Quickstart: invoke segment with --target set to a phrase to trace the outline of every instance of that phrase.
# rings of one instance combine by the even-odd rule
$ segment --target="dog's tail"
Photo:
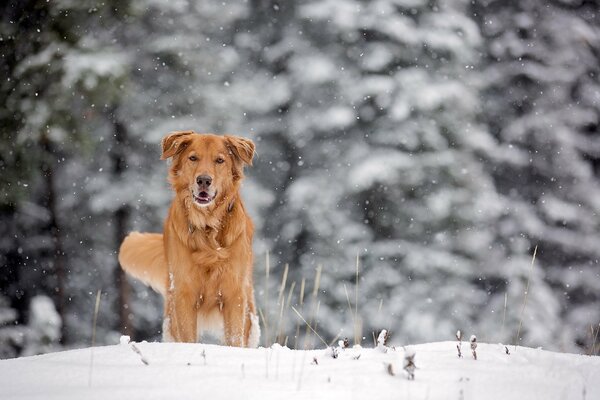
[[[124,240],[120,248],[118,257],[121,267],[129,274],[150,286],[165,297],[168,286],[168,271],[163,242],[163,234],[131,232]]]

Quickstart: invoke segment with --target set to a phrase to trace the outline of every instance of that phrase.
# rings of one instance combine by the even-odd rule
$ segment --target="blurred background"
[[[254,276],[265,346],[277,341],[295,349],[322,345],[290,307],[295,307],[326,341],[347,337],[369,346],[380,329],[389,329],[393,345],[453,339],[458,329],[483,341],[538,346],[553,350],[592,354],[600,320],[600,108],[600,2],[583,0],[298,0],[171,0],[6,0],[0,6],[0,359],[91,344],[96,293],[101,290],[96,343],[117,343],[122,332],[138,340],[160,340],[163,302],[159,295],[124,276],[115,257],[121,239],[131,230],[160,231],[172,194],[166,181],[167,163],[159,161],[159,140],[170,131],[184,129],[242,135],[255,141],[258,154],[244,184],[244,199],[256,224]]]

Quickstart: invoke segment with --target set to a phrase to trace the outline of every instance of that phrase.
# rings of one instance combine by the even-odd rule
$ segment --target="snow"
[[[243,394],[246,399],[280,399],[283,394],[289,399],[347,399],[351,398],[470,399],[600,399],[600,357],[557,353],[536,349],[510,346],[508,355],[503,345],[478,343],[476,361],[468,353],[458,358],[456,352],[456,342],[442,342],[410,346],[406,349],[390,347],[388,352],[357,347],[344,349],[337,348],[338,357],[333,359],[331,350],[292,350],[276,345],[271,348],[245,349],[199,344],[151,343],[128,343],[125,339],[118,345],[82,349],[0,361],[0,399],[144,399],[161,399],[236,398]],[[405,360],[414,352],[415,380],[410,382],[404,369]]]
[[[59,340],[62,323],[60,316],[57,311],[52,300],[48,296],[38,295],[31,300],[30,307],[29,325],[35,333],[47,338],[51,342]]]

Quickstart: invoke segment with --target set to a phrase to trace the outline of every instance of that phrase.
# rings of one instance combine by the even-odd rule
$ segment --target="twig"
[[[470,345],[472,352],[472,353],[474,360],[477,360],[477,355],[476,351],[477,345],[477,339],[475,335],[472,335],[470,338]]]
[[[98,290],[95,303],[93,319],[93,323],[92,338],[90,352],[90,363],[88,383],[88,387],[91,387],[92,383],[93,366],[94,356],[94,350],[96,335],[97,318],[98,314],[101,295],[101,290]]]
[[[515,339],[515,350],[519,341],[522,324],[524,313],[527,303],[529,291],[531,275],[533,268],[537,252],[537,246],[536,244],[532,258],[530,269],[527,281],[526,288],[524,296],[524,300],[520,315],[519,324],[517,335]]]
[[[415,352],[412,348],[407,348],[405,351],[404,358],[404,362],[403,369],[406,371],[408,380],[414,380],[414,373],[416,369],[417,368],[414,360],[415,356]]]
[[[387,373],[391,376],[395,376],[395,373],[393,369],[393,365],[391,363],[387,363],[386,365],[386,369]]]
[[[386,344],[388,339],[388,334],[387,330],[383,329],[378,336],[377,341],[377,348],[381,351],[385,353],[387,350]]]
[[[143,364],[148,365],[149,365],[149,362],[138,347],[133,343],[131,343],[131,348],[134,352],[140,356],[140,359]]]

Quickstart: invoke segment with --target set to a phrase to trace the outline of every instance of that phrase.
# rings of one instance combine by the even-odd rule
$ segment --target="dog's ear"
[[[244,163],[248,165],[252,165],[252,160],[254,156],[255,152],[255,146],[253,142],[249,139],[241,137],[225,135],[228,147],[233,154]]]
[[[162,139],[162,149],[161,160],[164,160],[174,156],[184,150],[187,146],[191,140],[191,136],[195,133],[192,131],[176,131],[170,133]]]

